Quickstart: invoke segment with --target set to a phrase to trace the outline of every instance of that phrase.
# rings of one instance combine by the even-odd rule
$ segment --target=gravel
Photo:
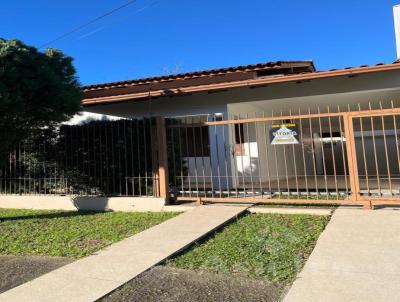
[[[137,277],[99,301],[104,302],[154,302],[158,301],[169,302],[194,302],[205,301],[210,302],[214,301],[223,302],[254,302],[258,301],[267,302],[278,301],[281,293],[277,287],[267,281],[250,279],[234,276],[230,276],[200,271],[194,271],[162,266],[158,266]]]
[[[71,258],[59,257],[35,256],[0,256],[0,293],[4,292],[10,289],[40,276],[48,272],[60,267],[73,261]]]

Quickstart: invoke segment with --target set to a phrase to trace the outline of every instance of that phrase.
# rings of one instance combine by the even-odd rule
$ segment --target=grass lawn
[[[201,270],[267,280],[274,283],[282,290],[292,283],[313,249],[320,234],[324,229],[330,217],[322,216],[299,215],[259,214],[249,214],[235,221],[206,241],[195,246],[185,253],[167,261],[167,265],[179,268]]]
[[[86,256],[106,246],[142,231],[177,215],[178,213],[163,212],[153,213],[91,212],[75,212],[31,210],[0,209],[0,255],[14,255],[18,256],[35,255],[60,256],[77,258]]]

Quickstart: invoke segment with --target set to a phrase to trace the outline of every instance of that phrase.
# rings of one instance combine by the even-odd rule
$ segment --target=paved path
[[[14,302],[66,302],[95,301],[118,287],[182,249],[246,210],[247,206],[216,206],[209,205],[199,207],[191,211],[186,212],[159,225],[110,246],[88,257],[79,260],[8,291],[0,295],[0,301]]]
[[[367,210],[339,208],[333,215],[331,221],[319,239],[315,248],[302,271],[285,298],[283,302],[312,302],[316,301],[331,302],[358,302],[400,301],[400,210],[392,209],[384,209],[371,211]]]
[[[254,206],[250,208],[247,210],[251,213],[272,214],[301,214],[312,215],[327,216],[332,214],[333,210],[328,208],[312,208],[290,207],[270,207],[258,206]]]

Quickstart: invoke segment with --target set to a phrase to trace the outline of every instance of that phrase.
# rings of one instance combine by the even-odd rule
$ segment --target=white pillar
[[[397,59],[400,59],[400,5],[395,5],[393,8],[394,19],[394,23],[396,40]]]

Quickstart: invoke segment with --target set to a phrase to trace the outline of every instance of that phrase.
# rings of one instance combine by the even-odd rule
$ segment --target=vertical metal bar
[[[393,196],[392,183],[391,174],[390,169],[388,152],[387,145],[386,129],[385,128],[384,116],[382,114],[381,119],[382,123],[382,127],[384,142],[384,146],[386,161],[387,171],[388,175],[389,185],[390,195]],[[381,110],[382,108],[383,110],[381,101],[379,102],[380,108]]]
[[[26,186],[26,179],[28,176],[26,172],[26,145],[25,140],[22,144],[23,152],[23,160],[22,164],[23,174],[23,191],[25,195],[27,193]],[[2,174],[2,177],[4,177],[4,174]]]
[[[110,179],[110,173],[109,169],[110,165],[109,162],[109,151],[112,149],[110,148],[109,150],[110,145],[108,142],[109,142],[108,128],[112,129],[111,126],[112,121],[107,121],[103,128],[104,128],[105,138],[105,162],[106,182],[106,190],[105,194],[108,195],[110,195],[110,188],[111,184]],[[106,127],[109,125],[110,125],[110,127]]]
[[[327,196],[327,199],[329,199],[329,193],[328,188],[327,175],[325,157],[325,153],[323,139],[322,125],[321,121],[321,117],[318,117],[319,125],[320,139],[322,154],[323,167],[325,184],[325,188]],[[320,114],[320,109],[318,105],[318,114]]]
[[[66,136],[67,145],[69,146],[69,150],[70,160],[68,165],[67,166],[67,171],[69,171],[68,176],[67,174],[68,181],[67,179],[68,190],[68,194],[73,194],[72,179],[72,177],[71,172],[74,171],[74,157],[73,150],[74,146],[73,141],[73,135],[72,126],[66,126],[66,130],[68,130],[68,136]]]
[[[42,174],[40,168],[41,168],[40,161],[41,157],[40,159],[42,153],[40,152],[42,151],[41,148],[42,143],[40,140],[38,143],[38,155],[39,159],[38,166],[39,169],[38,174],[38,180],[39,188],[38,193],[41,194],[42,192]],[[14,172],[11,169],[11,172],[11,173]],[[12,155],[11,158],[10,160],[12,160]],[[11,161],[10,164],[11,165],[12,163]],[[10,166],[10,168],[10,170],[12,167]],[[12,184],[11,182],[10,187]],[[10,189],[12,190],[11,186]],[[11,176],[13,175],[12,173],[11,175]]]
[[[297,162],[296,155],[295,146],[296,145],[292,144],[292,150],[293,158],[295,177],[296,188],[297,198],[300,198],[299,184],[298,179]],[[292,117],[292,111],[293,110],[289,109],[289,113],[290,117]],[[291,124],[293,122],[291,118]],[[299,138],[300,140],[300,137]]]
[[[188,139],[188,125],[189,119],[187,118],[185,118],[185,128],[184,126],[185,132],[185,141],[186,153],[188,164],[188,173],[187,178],[188,176],[188,182],[189,196],[192,197],[192,193],[191,178],[189,167],[190,166],[189,161],[190,157],[190,153]]]
[[[131,150],[130,148],[131,156],[131,164],[132,170],[131,174],[132,190],[132,196],[135,196],[135,168],[134,149],[134,145],[133,141],[134,133],[134,122],[131,118],[130,123],[130,140]]]
[[[173,173],[173,178],[174,187],[177,188],[176,171],[176,163],[175,146],[176,146],[175,142],[174,129],[172,121],[171,123],[170,132],[171,136],[171,140],[170,142],[172,154]]]
[[[259,139],[258,126],[257,122],[254,123],[255,127],[255,135],[256,139],[255,139],[257,146],[257,161],[259,176],[258,174],[259,180],[259,188],[261,196],[261,198],[264,194],[264,191],[262,181],[261,167],[260,160],[260,156]]]
[[[148,140],[147,139],[146,122],[146,118],[145,117],[142,121],[143,131],[143,135],[144,141],[143,139],[144,145],[144,159],[145,177],[145,195],[148,196],[148,166],[147,162],[148,160],[147,155],[147,151],[148,149],[147,144]],[[164,133],[166,131],[165,120],[163,122],[164,129]],[[166,144],[166,139],[165,142]]]
[[[139,125],[139,121],[137,118],[135,121],[137,147],[138,173],[138,186],[139,196],[142,196],[142,186],[141,177],[142,173],[141,166],[141,159],[140,144],[140,140]]]
[[[183,161],[182,144],[182,135],[181,126],[183,125],[179,125],[178,132],[178,139],[180,158],[180,163],[181,181],[181,186],[182,194],[185,194],[184,181],[183,165]]]
[[[128,176],[128,169],[127,144],[128,140],[127,139],[127,132],[126,125],[127,121],[125,118],[123,122],[124,134],[124,158],[125,176],[124,174],[125,182],[125,196],[127,196],[129,195]]]
[[[200,133],[202,131],[201,127],[195,127],[194,117],[192,115],[191,119],[193,140],[194,163],[195,173],[195,174],[196,196],[199,197],[199,187],[198,176],[197,161],[197,157],[196,134],[196,129],[199,129]]]
[[[18,158],[17,165],[18,181],[18,188],[17,193],[20,194],[21,194],[21,143],[19,143],[18,146]]]
[[[149,177],[153,190],[152,194],[150,194],[154,197],[159,196],[159,184],[158,179],[155,178],[158,177],[158,171],[156,168],[156,163],[158,164],[157,152],[156,148],[157,144],[155,141],[154,132],[153,132],[155,128],[153,126],[154,119],[150,117],[148,120],[149,126],[148,125],[150,143],[149,147],[150,151],[150,165],[152,170],[151,175],[151,179],[149,175]],[[167,119],[164,124],[167,125]],[[172,147],[173,152],[174,151],[174,147]],[[168,148],[168,143],[167,145],[167,150]]]
[[[116,172],[115,157],[115,147],[114,132],[114,128],[113,126],[115,122],[114,121],[110,121],[110,128],[111,134],[110,132],[111,138],[110,136],[111,144],[111,153],[112,171],[112,195],[115,195],[116,191],[116,181],[115,176]]]
[[[269,151],[268,142],[268,136],[266,128],[266,122],[263,122],[263,124],[264,144],[266,156],[266,168],[267,168],[268,184],[269,192],[272,196],[273,192],[272,193],[271,179],[270,167],[269,158],[269,154],[268,149]],[[265,117],[265,111],[263,111],[263,117]]]
[[[223,124],[222,127],[222,134],[224,150],[224,160],[226,179],[226,183],[227,187],[228,197],[230,197],[230,181],[228,169],[227,158],[230,155],[228,154],[227,153],[226,141],[225,132],[225,124]]]
[[[243,125],[242,122],[241,124],[237,124],[238,126],[239,139],[241,150],[241,155],[240,153],[241,158],[242,170],[242,179],[243,183],[244,197],[246,197],[246,190],[245,177],[245,173],[244,164],[243,155],[244,139],[242,139],[241,126],[239,125]],[[240,113],[239,115],[239,120],[240,118]]]
[[[328,117],[329,131],[330,135],[331,147],[331,151],[333,162],[333,168],[335,184],[336,194],[336,198],[339,199],[338,184],[337,180],[336,165],[336,161],[334,149],[333,140],[332,126],[331,122],[331,118],[329,115]],[[330,108],[328,105],[327,112],[330,113]]]
[[[364,129],[363,124],[363,117],[361,117],[359,118],[360,124],[361,140],[362,146],[362,152],[364,165],[366,180],[368,195],[370,195],[371,194],[369,182],[369,177],[368,173],[367,160],[365,149]],[[358,106],[359,111],[361,111],[361,108],[359,103]]]
[[[235,192],[235,196],[238,197],[239,176],[237,165],[236,146],[236,135],[235,130],[236,124],[228,124],[228,130],[230,133],[230,141],[232,142],[231,147],[232,148],[231,153],[232,155],[231,160],[233,161],[233,165],[234,172],[233,170],[234,175],[233,176],[234,180]],[[230,118],[233,119],[233,117]]]
[[[395,134],[396,150],[397,158],[397,162],[399,174],[400,174],[400,152],[399,147],[398,132],[397,128],[396,115],[393,115],[393,121]],[[393,110],[394,109],[394,105],[392,100],[391,102],[391,106]]]
[[[201,150],[202,164],[202,168],[203,186],[204,194],[205,198],[207,195],[206,182],[205,169],[205,165],[204,156],[205,158],[204,152],[204,148],[203,133],[203,129],[205,128],[200,128],[200,140]],[[207,131],[209,131],[208,126],[204,126],[202,127],[206,127]],[[210,149],[208,155],[210,156]],[[208,141],[207,144],[208,146]]]
[[[84,126],[86,128],[87,138],[87,152],[88,170],[88,184],[89,194],[91,195],[93,194],[92,190],[94,186],[93,182],[95,178],[96,177],[92,175],[91,162],[91,150],[90,141],[91,143],[90,134],[90,124],[88,124]],[[92,139],[94,139],[93,137]]]
[[[99,188],[100,190],[104,190],[103,171],[104,164],[103,161],[103,153],[102,134],[102,123],[100,122],[98,122],[99,128],[98,126],[99,144],[98,149],[99,167],[99,175],[100,173]],[[96,127],[96,123],[94,123],[94,127]],[[104,192],[100,191],[99,193],[106,193]]]
[[[121,141],[120,132],[121,120],[119,120],[115,123],[117,123],[117,144],[116,144],[118,151],[118,184],[119,190],[118,195],[122,196],[122,182],[121,163],[121,146],[122,148]]]
[[[217,126],[215,126],[214,130],[214,134],[216,147],[216,152],[217,154],[216,158],[217,162],[217,172],[219,191],[219,195],[221,199],[222,197],[222,192],[221,177],[220,168],[219,151],[219,144],[217,131]]]
[[[378,163],[376,145],[375,134],[375,130],[373,116],[370,117],[371,121],[371,127],[373,143],[374,156],[375,162],[375,166],[376,170],[377,180],[379,195],[382,196],[382,193],[380,179],[379,167]],[[369,103],[369,109],[372,110],[371,107],[371,103]]]
[[[288,167],[287,158],[286,149],[286,145],[282,145],[283,151],[284,161],[285,173],[286,179],[286,183],[288,194],[289,199],[290,197],[291,192],[289,182]],[[283,116],[283,112],[281,110],[281,117]],[[282,119],[281,121],[282,125],[284,122]]]
[[[316,165],[315,151],[314,144],[314,136],[313,131],[312,118],[309,118],[309,127],[311,142],[311,151],[313,160],[313,164],[314,176],[315,186],[316,194],[319,195],[319,187],[317,174]],[[310,115],[311,113],[310,108],[308,108],[308,111]]]
[[[94,166],[93,173],[93,180],[94,192],[97,196],[98,192],[98,183],[99,179],[97,173],[97,166],[99,163],[99,159],[98,159],[96,151],[97,151],[97,146],[99,146],[99,142],[96,131],[96,122],[92,122],[91,124],[92,132],[92,153],[93,159],[92,157],[93,163],[93,168]],[[90,138],[90,134],[88,138],[89,140]]]
[[[87,155],[85,141],[84,130],[85,126],[83,125],[81,126],[79,126],[80,132],[80,141],[81,155],[82,171],[85,176],[86,174],[85,189],[85,194],[88,195],[89,177],[88,166],[89,168],[88,161],[85,168],[85,161],[87,161]],[[84,192],[80,193],[83,194],[83,193]]]
[[[299,119],[299,125],[300,135],[299,137],[301,146],[303,163],[304,175],[305,180],[306,192],[307,199],[309,199],[310,195],[309,197],[308,178],[307,168],[306,161],[304,143],[303,128],[303,124],[302,119]],[[299,107],[299,115],[301,115],[301,111]]]
[[[69,159],[67,163],[66,161],[66,168],[65,170],[66,174],[66,178],[67,194],[73,194],[72,185],[71,186],[72,181],[72,177],[71,173],[74,169],[73,164],[74,159],[73,158],[73,144],[72,135],[73,137],[72,130],[71,126],[65,126],[65,133],[66,147],[68,147],[67,152],[67,158],[69,155]],[[30,180],[29,182],[29,187],[30,185]]]
[[[341,148],[342,158],[344,169],[345,188],[347,194],[349,193],[348,184],[347,162],[347,159],[344,148],[343,132],[342,125],[342,120],[343,116],[339,116],[338,118],[339,124],[339,128],[341,139]],[[338,112],[340,112],[340,107],[338,104]]]
[[[276,145],[273,145],[274,153],[275,165],[276,171],[277,183],[278,191],[278,195],[279,199],[281,199],[282,191],[281,193],[280,182],[280,176],[278,162],[277,154],[277,150]],[[274,116],[274,112],[272,110],[271,114],[273,118]]]
[[[13,187],[13,193],[16,194],[17,194],[17,147],[15,147],[13,151],[13,178],[14,182]]]
[[[249,157],[250,176],[251,187],[253,198],[255,194],[254,190],[253,175],[252,161],[251,150],[250,138],[249,131],[249,124],[247,121],[246,126],[246,132],[248,145]],[[249,118],[249,116],[247,113],[246,118]]]
[[[215,197],[214,179],[213,167],[212,162],[212,158],[211,141],[212,140],[211,133],[211,126],[209,126],[209,133],[208,131],[209,138],[208,136],[210,147],[210,175],[211,183],[210,181],[211,189],[211,197]],[[210,115],[207,115],[207,122],[209,121]]]
[[[53,194],[59,191],[58,187],[57,178],[57,164],[59,160],[59,155],[60,155],[58,151],[55,147],[54,145],[50,144],[51,154],[54,154],[54,158],[52,160],[52,164],[54,168],[53,173],[54,173],[54,177],[53,180],[54,182],[53,185],[55,187],[50,189],[50,194]],[[49,178],[53,178],[50,176],[52,176],[50,172]]]
[[[12,152],[9,152],[8,157],[8,164],[9,172],[8,179],[9,185],[8,183],[9,189],[9,193],[12,194]]]

